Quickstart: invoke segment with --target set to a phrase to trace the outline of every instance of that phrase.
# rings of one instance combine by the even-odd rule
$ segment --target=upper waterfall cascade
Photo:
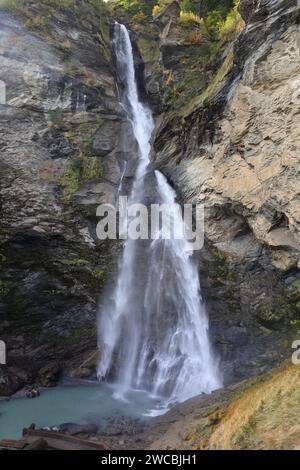
[[[193,259],[193,253],[189,240],[173,238],[169,240],[139,241],[128,240],[125,244],[114,291],[105,301],[101,308],[98,327],[101,356],[98,367],[98,376],[102,378],[109,377],[114,381],[120,394],[124,394],[131,389],[142,389],[161,397],[168,402],[182,401],[203,392],[208,393],[222,386],[217,362],[212,352],[208,334],[208,321],[204,304],[201,299],[200,284],[197,266]],[[115,23],[113,46],[116,58],[118,75],[123,85],[121,103],[132,126],[132,130],[138,146],[139,160],[129,199],[131,203],[148,201],[151,194],[151,203],[175,204],[176,195],[164,176],[151,168],[149,157],[151,147],[150,142],[154,124],[150,109],[140,101],[136,77],[133,51],[129,32],[124,25]],[[183,226],[184,222],[181,216],[170,213],[170,217],[176,226]]]

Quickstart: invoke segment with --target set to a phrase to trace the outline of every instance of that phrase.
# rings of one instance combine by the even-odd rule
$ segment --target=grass
[[[208,444],[209,448],[221,450],[236,449],[295,449],[300,447],[300,423],[299,419],[300,413],[300,367],[289,365],[275,372],[264,381],[260,381],[248,389],[228,406],[220,423],[209,438]]]
[[[192,24],[199,24],[203,25],[205,21],[196,14],[192,12],[181,11],[180,13],[180,17],[179,22],[182,24],[187,24],[185,23]]]
[[[224,43],[232,41],[237,38],[244,28],[245,24],[238,10],[238,1],[236,1],[234,7],[229,13],[224,21],[219,23],[218,27],[219,31],[219,37],[223,44]]]

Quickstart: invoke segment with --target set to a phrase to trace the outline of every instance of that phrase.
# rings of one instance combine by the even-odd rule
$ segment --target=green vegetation
[[[0,253],[0,265],[3,265],[7,260],[7,258],[4,254]]]
[[[233,40],[241,32],[244,23],[238,11],[238,5],[240,0],[188,0],[183,0],[180,2],[181,8],[181,15],[180,22],[200,23],[203,21],[210,36],[211,41],[218,41],[225,42]],[[170,3],[171,0],[159,0],[153,9],[153,16],[158,14],[166,4]]]
[[[63,119],[64,115],[64,110],[60,108],[56,108],[56,109],[50,112],[49,115],[50,122],[54,125],[60,125]]]
[[[218,23],[218,32],[219,38],[223,43],[227,42],[232,41],[240,34],[244,27],[244,22],[241,17],[238,11],[238,6],[239,0],[236,0],[233,8],[228,14],[225,20]]]
[[[4,298],[9,294],[10,290],[10,286],[9,282],[1,280],[0,281],[0,299]]]
[[[159,61],[160,54],[159,45],[159,41],[151,40],[147,38],[141,36],[138,40],[138,46],[142,55],[143,59],[146,64],[149,63],[153,63],[155,67],[156,66],[159,67],[158,61]]]
[[[284,305],[279,305],[274,308],[270,305],[261,305],[256,309],[254,313],[257,318],[262,324],[270,327],[274,327],[277,323],[281,322],[285,319],[286,315],[286,312],[284,308]]]
[[[298,446],[300,435],[300,427],[295,417],[299,415],[300,409],[300,396],[299,389],[300,367],[290,365],[269,375],[265,380],[259,381],[243,393],[238,399],[234,400],[224,412],[220,423],[209,438],[208,443],[210,449],[293,449]]]
[[[208,17],[213,11],[219,20],[225,20],[226,16],[233,6],[233,0],[179,0],[182,12],[191,12],[204,18]],[[131,16],[143,14],[147,17],[156,16],[164,7],[172,2],[172,0],[109,0],[108,4],[110,9],[112,10],[118,7],[122,8],[128,12]]]
[[[111,0],[107,3],[109,4],[109,8],[112,10],[117,7],[120,7],[126,10],[129,14],[133,16],[142,13],[150,17],[152,13],[153,8],[156,3],[157,0]]]
[[[300,279],[297,279],[297,280],[293,282],[292,286],[294,291],[296,291],[300,296]]]
[[[78,345],[81,341],[87,341],[90,337],[94,337],[96,334],[96,327],[92,326],[87,327],[80,327],[74,328],[67,333],[69,334],[59,334],[49,331],[47,334],[48,338],[47,339],[49,342],[49,336],[52,343],[58,347],[64,347],[68,348],[74,345]]]
[[[280,450],[295,449],[299,446],[300,430],[299,423],[296,418],[300,411],[300,395],[299,390],[300,368],[289,364],[284,365],[264,375],[249,380],[232,391],[226,391],[220,394],[212,405],[199,409],[190,422],[190,426],[185,434],[185,448],[200,450],[264,450],[271,449]]]
[[[234,52],[230,51],[227,56],[223,63],[219,69],[213,77],[206,89],[202,93],[201,95],[192,99],[182,110],[182,115],[186,116],[192,112],[195,107],[200,106],[209,98],[213,96],[216,93],[230,71],[232,67],[233,61],[233,53]]]
[[[68,197],[78,190],[84,181],[100,178],[103,174],[102,166],[99,158],[91,155],[82,153],[75,158],[70,159],[67,163],[64,173],[60,180],[60,182],[64,189],[65,195]]]
[[[92,143],[92,138],[95,133],[102,125],[104,121],[100,116],[92,123],[88,122],[86,126],[82,126],[80,131],[77,129],[70,130],[63,135],[75,146],[78,148],[78,154],[67,161],[64,172],[59,181],[64,190],[64,198],[68,201],[71,195],[77,191],[82,185],[86,181],[97,179],[103,176],[103,168],[101,163],[101,159],[93,154]],[[60,118],[60,115],[56,109],[57,117]]]
[[[63,10],[75,8],[78,4],[77,0],[37,0],[33,3],[38,4],[42,4],[46,5],[50,7],[58,7]],[[32,4],[32,0],[0,0],[0,8],[12,11],[13,10],[18,10],[24,6]],[[83,0],[79,3],[86,4],[89,4],[94,7],[99,8],[103,8],[105,5],[103,0]]]
[[[175,40],[183,41],[184,44],[191,47],[183,51],[174,47],[177,63],[176,69],[164,70],[163,91],[163,97],[165,108],[172,114],[184,116],[192,111],[195,106],[200,106],[209,98],[215,94],[232,68],[233,56],[231,49],[227,52],[222,64],[209,81],[211,67],[219,60],[225,49],[225,44],[234,40],[240,33],[244,27],[244,23],[238,11],[238,0],[218,1],[183,0],[180,2],[181,12],[177,24],[169,34],[174,34]],[[154,17],[167,4],[172,0],[159,0],[153,10]]]
[[[215,93],[218,87],[223,81],[231,69],[233,62],[233,53],[234,52],[230,51],[220,68],[215,75],[211,81],[209,85],[203,93],[200,98],[201,102],[205,102],[204,101]]]
[[[180,18],[180,23],[183,24],[203,24],[203,19],[198,15],[190,11],[181,11]]]
[[[261,304],[254,309],[252,313],[259,323],[266,327],[274,330],[285,327],[288,329],[292,329],[293,333],[299,333],[300,323],[300,281],[296,280],[288,290],[284,290],[281,294],[274,297],[271,301]]]
[[[93,270],[91,274],[92,274],[92,277],[99,281],[104,282],[107,276],[108,272],[108,268],[106,267],[101,267],[103,268],[98,268]]]
[[[62,262],[62,264],[69,266],[76,266],[74,267],[82,266],[86,266],[90,264],[90,261],[83,259],[77,258],[73,258],[75,259],[64,260],[60,261]]]
[[[108,275],[112,268],[111,263],[111,258],[108,256],[101,256],[96,259],[94,258],[88,259],[77,257],[79,258],[60,259],[56,260],[57,265],[59,271],[63,272],[65,277],[69,277],[76,278],[81,284],[85,286],[89,289],[96,289],[103,285],[106,280]],[[109,248],[106,246],[106,250]]]

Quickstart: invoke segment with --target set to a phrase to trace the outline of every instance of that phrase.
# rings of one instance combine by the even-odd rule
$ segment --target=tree
[[[117,3],[124,8],[134,15],[135,14],[141,12],[145,13],[147,16],[151,16],[154,5],[157,3],[157,0],[120,0],[119,2],[115,2]]]

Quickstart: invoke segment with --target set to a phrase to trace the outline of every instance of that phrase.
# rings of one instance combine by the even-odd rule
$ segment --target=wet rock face
[[[241,0],[239,7],[239,11],[245,22],[248,23],[255,11],[258,7],[260,2],[259,0],[243,0],[242,2]]]
[[[96,133],[93,140],[93,147],[95,154],[100,155],[98,156],[104,157],[113,151],[115,147],[116,143],[116,136],[118,136],[120,132],[120,126],[119,122],[111,121],[106,121],[103,125]]]
[[[0,13],[1,33],[0,78],[6,85],[6,104],[0,104],[1,133],[0,184],[1,211],[0,282],[0,324],[1,340],[6,340],[8,353],[8,367],[1,375],[0,395],[6,395],[14,392],[25,384],[34,381],[46,386],[54,385],[70,364],[77,370],[85,354],[96,350],[96,316],[98,295],[110,272],[114,270],[115,246],[96,239],[96,206],[103,202],[114,202],[122,168],[121,159],[117,159],[113,149],[117,144],[117,128],[108,131],[109,122],[121,123],[123,118],[116,96],[114,70],[110,61],[108,27],[105,13],[92,10],[70,12],[31,2],[26,10]],[[106,141],[98,141],[97,151],[93,147],[93,138],[105,129]]]
[[[201,252],[204,293],[206,293],[211,320],[213,340],[224,361],[223,368],[232,380],[244,378],[249,372],[255,374],[263,364],[269,364],[281,358],[284,353],[283,340],[289,330],[293,337],[293,326],[300,320],[298,283],[300,253],[299,172],[298,117],[299,37],[298,20],[300,16],[299,7],[295,1],[277,2],[266,1],[257,3],[242,1],[240,7],[243,17],[249,24],[234,45],[233,65],[231,72],[215,94],[187,114],[162,123],[154,144],[156,162],[174,183],[185,202],[206,204],[206,234],[210,255],[205,250]]]
[[[9,395],[30,382],[52,387],[64,372],[76,377],[89,377],[95,373],[95,364],[96,334],[95,327],[98,295],[107,278],[114,273],[115,245],[97,241],[95,231],[97,205],[103,202],[114,204],[121,176],[125,193],[129,190],[136,166],[136,145],[117,99],[114,67],[109,48],[109,24],[105,13],[92,10],[68,12],[31,2],[27,12],[0,13],[1,31],[0,80],[6,83],[6,104],[0,104],[0,169],[1,227],[0,326],[1,338],[7,342],[9,367],[0,370],[0,395]],[[298,274],[300,259],[299,240],[300,220],[298,194],[299,120],[299,11],[296,0],[253,2],[241,0],[240,11],[248,27],[233,46],[233,65],[223,85],[200,106],[172,119],[161,117],[154,145],[156,164],[169,176],[184,202],[205,203],[207,246],[200,254],[202,281],[211,321],[212,341],[220,357],[227,383],[262,372],[284,357],[288,334],[293,336],[292,324],[299,329],[300,315],[299,309],[300,293]],[[159,41],[159,28],[156,24],[134,32],[135,57],[141,96],[148,97],[157,115],[162,111],[163,69],[169,69],[178,79],[195,79],[196,92],[200,95],[208,84],[212,70],[196,67],[191,78],[192,62],[197,59],[199,46],[178,43],[176,25]],[[144,72],[145,90],[141,78]]]
[[[271,0],[242,0],[240,3],[238,8],[241,15],[247,24],[251,24],[268,18],[275,14],[276,15],[280,14],[286,10],[297,6],[297,0],[279,0],[275,1]]]

